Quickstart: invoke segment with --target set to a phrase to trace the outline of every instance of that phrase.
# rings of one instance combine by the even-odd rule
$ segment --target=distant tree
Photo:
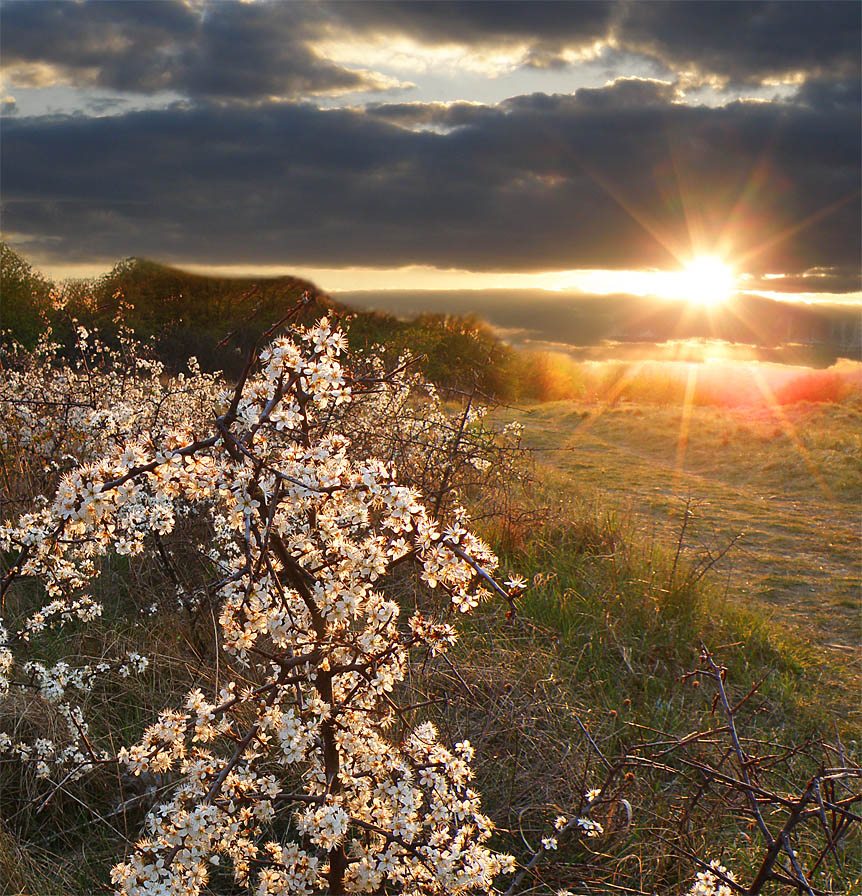
[[[335,314],[343,321],[352,350],[384,352],[393,359],[410,352],[424,378],[444,390],[473,391],[503,399],[513,399],[524,392],[516,352],[500,340],[491,327],[474,315],[423,314],[410,321],[380,312],[353,310],[317,290],[313,283],[289,276],[270,278],[230,278],[199,275],[142,258],[126,258],[100,278],[65,282],[55,294],[55,286],[34,273],[27,262],[5,245],[3,249],[3,325],[19,343],[31,348],[49,323],[65,357],[73,350],[78,325],[97,331],[109,347],[119,348],[121,330],[131,331],[137,340],[148,343],[170,374],[184,369],[188,358],[195,355],[204,371],[222,370],[229,378],[239,375],[244,359],[262,334],[276,324],[306,293],[309,297],[297,322],[308,325],[323,314]]]
[[[39,336],[46,328],[51,307],[53,284],[38,273],[6,243],[0,243],[0,328],[4,333],[4,340],[10,337],[29,348],[34,346]]]

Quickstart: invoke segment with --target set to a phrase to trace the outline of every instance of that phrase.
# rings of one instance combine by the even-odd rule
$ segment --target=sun
[[[718,257],[709,255],[698,255],[689,262],[678,276],[678,295],[693,304],[710,307],[718,305],[726,301],[734,290],[735,280],[733,269]]]

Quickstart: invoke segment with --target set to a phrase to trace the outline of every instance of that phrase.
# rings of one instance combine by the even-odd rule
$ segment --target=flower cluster
[[[195,398],[183,414],[182,389],[150,382],[148,395],[161,394],[158,426],[149,420],[133,384],[125,384],[133,398],[106,410],[93,401],[75,419],[77,465],[60,476],[53,498],[0,528],[0,549],[16,555],[3,589],[22,577],[40,580],[49,600],[0,632],[0,687],[14,688],[25,678],[49,701],[60,702],[70,717],[71,744],[63,750],[32,746],[39,762],[79,774],[99,762],[117,761],[133,775],[166,774],[173,785],[164,802],[150,811],[142,837],[111,875],[119,894],[198,894],[216,867],[229,865],[236,881],[259,894],[377,892],[390,885],[405,894],[488,892],[496,876],[513,869],[513,860],[487,848],[492,827],[471,784],[473,750],[467,740],[447,749],[430,722],[409,729],[398,705],[398,690],[415,652],[443,653],[456,637],[446,614],[468,611],[493,592],[506,599],[524,583],[514,578],[505,589],[492,578],[498,562],[486,545],[468,530],[466,516],[444,488],[436,507],[451,506],[451,524],[442,530],[423,503],[415,481],[402,484],[396,474],[418,455],[374,457],[370,418],[381,401],[408,401],[407,391],[385,376],[351,377],[342,366],[343,335],[326,317],[312,327],[276,339],[244,373],[235,389],[213,396],[214,413],[206,414],[201,396],[216,392],[214,381],[193,383]],[[101,610],[90,589],[108,551],[134,559],[164,551],[161,540],[189,515],[208,519],[209,540],[200,546],[201,563],[214,574],[205,591],[217,595],[218,644],[242,673],[210,692],[203,686],[192,689],[180,707],[166,707],[137,740],[113,753],[93,747],[83,716],[67,695],[87,689],[111,664],[75,668],[64,662],[49,668],[24,658],[29,647],[49,629],[95,618]],[[414,563],[427,588],[446,597],[436,608],[408,613],[382,587],[394,564]],[[130,653],[111,666],[122,677],[144,672],[147,658]],[[54,439],[42,417],[28,423],[27,440]],[[0,746],[25,759],[26,747],[5,740]],[[451,480],[452,452],[442,460],[442,481]],[[472,424],[469,409],[459,425],[461,433]],[[24,390],[24,374],[9,389]],[[56,440],[49,452],[67,450]]]
[[[687,896],[733,896],[733,890],[723,879],[735,881],[734,874],[714,859],[710,864],[710,869],[699,872],[696,876],[696,881],[688,891]]]
[[[6,498],[29,502],[35,494],[49,495],[56,487],[60,476],[84,462],[96,460],[118,443],[136,442],[148,435],[158,440],[168,431],[182,424],[195,426],[209,415],[218,377],[200,372],[196,359],[188,359],[189,373],[166,378],[163,365],[121,328],[118,347],[111,348],[83,327],[76,327],[72,363],[60,364],[60,346],[48,329],[32,352],[26,352],[13,344],[0,351],[2,370],[0,381],[0,448],[4,464],[16,463],[21,468],[13,472],[23,487],[20,495],[8,494]]]

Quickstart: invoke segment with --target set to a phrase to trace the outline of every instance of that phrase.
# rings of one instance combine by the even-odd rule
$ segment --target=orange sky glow
[[[862,291],[838,293],[812,291],[800,292],[753,289],[750,276],[734,274],[730,267],[712,266],[708,262],[693,269],[683,267],[677,271],[645,270],[600,270],[592,269],[528,272],[474,271],[418,265],[395,268],[356,267],[330,268],[307,267],[299,265],[182,265],[184,269],[197,273],[228,277],[259,276],[263,277],[294,276],[309,280],[326,292],[410,290],[450,290],[537,289],[552,291],[572,290],[595,295],[626,294],[672,298],[696,297],[704,292],[714,297],[714,287],[709,276],[717,274],[722,283],[722,293],[754,291],[768,298],[809,303],[862,304]],[[98,277],[107,272],[112,265],[76,264],[37,264],[42,273],[56,280]],[[768,275],[766,279],[780,280],[782,275]],[[706,304],[716,304],[713,297]]]

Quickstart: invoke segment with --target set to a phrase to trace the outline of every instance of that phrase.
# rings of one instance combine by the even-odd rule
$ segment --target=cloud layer
[[[748,83],[815,76],[852,78],[859,70],[860,5],[854,0],[815,2],[602,2],[361,2],[338,0],[305,3],[160,0],[39,1],[7,3],[3,9],[2,64],[13,84],[33,85],[63,83],[145,93],[171,89],[187,97],[240,101],[289,99],[354,90],[385,89],[386,80],[369,72],[351,70],[328,60],[315,48],[328,39],[381,42],[400,35],[422,46],[493,47],[527,67],[567,66],[580,54],[608,49],[645,56],[688,78]]]
[[[248,4],[229,2],[193,4],[170,0],[112,0],[72,3],[67,0],[44,0],[40,2],[7,4],[3,13],[2,54],[7,77],[15,84],[38,86],[61,83],[146,94],[169,90],[194,99],[248,102],[383,88],[385,79],[336,65],[315,53],[312,41],[323,32],[324,20],[315,4]]]
[[[784,285],[816,281],[819,290],[844,289],[857,279],[860,232],[859,3],[416,3],[46,2],[4,4],[1,53],[10,82],[107,88],[127,94],[173,93],[183,99],[165,108],[105,116],[8,117],[4,125],[2,167],[5,230],[46,261],[110,260],[129,254],[148,254],[173,262],[395,267],[416,264],[483,270],[670,267],[693,251],[720,251],[754,274],[789,273]],[[528,67],[572,66],[577,53],[637,54],[673,74],[663,81],[621,78],[603,88],[516,96],[498,104],[379,101],[362,108],[323,110],[305,99],[351,91],[383,91],[387,75],[348,67],[325,57],[326,41],[378,42],[399,36],[426,47],[495,48]],[[744,84],[793,79],[799,87],[792,99],[697,106],[680,102],[680,87],[700,80]]]
[[[284,103],[250,107],[199,106],[94,118],[13,119],[6,123],[2,164],[8,230],[42,235],[52,256],[70,259],[147,253],[176,260],[393,266],[422,264],[478,270],[666,267],[695,247],[722,249],[732,256],[747,256],[745,270],[800,273],[810,268],[855,265],[859,246],[859,112],[856,98],[828,94],[828,108],[807,102],[760,104],[737,103],[716,109],[672,104],[665,85],[634,81],[568,95],[517,97],[497,106],[455,105],[378,106],[369,111],[321,110],[311,105]],[[418,121],[443,132],[405,128]]]

